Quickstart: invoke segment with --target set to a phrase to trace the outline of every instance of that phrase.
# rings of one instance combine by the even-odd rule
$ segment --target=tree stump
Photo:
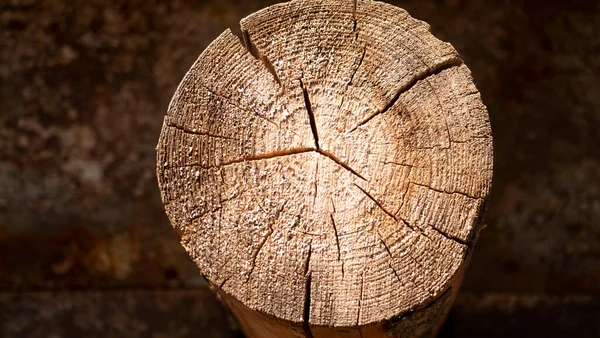
[[[199,57],[180,84],[169,106],[157,147],[157,172],[162,198],[171,223],[181,237],[181,243],[238,320],[248,337],[428,337],[436,334],[456,294],[482,222],[492,178],[492,141],[488,115],[468,70],[452,46],[433,37],[427,24],[409,16],[405,10],[380,2],[341,0],[312,1],[300,0],[271,6],[243,19],[239,38],[227,29]]]

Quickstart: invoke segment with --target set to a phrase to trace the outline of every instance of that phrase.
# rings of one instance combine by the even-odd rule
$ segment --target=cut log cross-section
[[[203,52],[181,82],[169,106],[157,148],[157,176],[166,211],[184,246],[207,280],[237,318],[248,337],[428,337],[436,334],[455,296],[481,226],[492,178],[492,142],[488,114],[469,71],[452,46],[433,37],[427,24],[411,17],[404,10],[381,2],[342,0],[312,1],[304,0],[274,5],[242,19],[239,37],[227,29]]]

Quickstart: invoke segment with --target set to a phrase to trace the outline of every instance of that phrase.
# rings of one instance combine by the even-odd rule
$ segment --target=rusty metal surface
[[[154,177],[155,146],[165,109],[180,79],[206,45],[227,27],[236,28],[239,18],[275,1],[87,1],[8,0],[0,3],[0,291],[0,332],[5,336],[37,337],[51,331],[64,338],[85,334],[128,336],[107,326],[76,328],[72,316],[83,311],[106,311],[123,302],[138,304],[123,308],[122,315],[148,322],[144,337],[170,322],[184,331],[170,331],[172,336],[195,336],[200,326],[228,334],[228,326],[222,317],[210,317],[216,302],[194,295],[206,286],[180,245],[165,216]],[[453,44],[468,64],[489,109],[495,143],[494,184],[487,217],[488,227],[483,231],[462,288],[466,295],[459,299],[444,333],[447,337],[479,336],[497,326],[496,335],[529,336],[536,327],[548,336],[569,333],[579,336],[593,336],[599,328],[588,324],[599,313],[600,277],[600,120],[600,4],[595,1],[558,2],[528,1],[481,2],[452,0],[430,1],[393,1],[419,19],[429,22],[435,35]],[[502,306],[503,301],[485,302],[497,293],[521,299],[533,293],[554,300],[583,294],[589,300],[582,302]],[[143,312],[157,302],[169,302],[177,314],[193,305],[201,315],[169,315],[167,311]],[[69,310],[47,313],[61,304],[45,294],[54,291]],[[26,316],[35,316],[48,325],[37,328]],[[14,321],[30,327],[12,332]],[[169,290],[184,290],[174,296]]]
[[[2,323],[0,330],[0,337],[109,337],[138,338],[145,337],[158,338],[181,337],[231,338],[239,336],[235,326],[209,290],[205,289],[193,291],[125,291],[42,292],[19,294],[0,294],[0,316]]]
[[[0,294],[0,337],[116,337],[130,338],[203,337],[208,338],[243,337],[238,328],[208,289],[196,290],[150,291],[97,291],[33,292],[21,294],[7,293]],[[597,337],[600,333],[600,323],[596,320],[600,305],[591,295],[559,296],[550,296],[543,294],[522,294],[498,293],[481,296],[464,291],[458,298],[441,333],[439,338],[456,337],[568,337],[574,334],[578,337]]]

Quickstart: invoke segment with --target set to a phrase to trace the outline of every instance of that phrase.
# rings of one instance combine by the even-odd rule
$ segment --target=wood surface
[[[199,57],[180,84],[170,104],[157,147],[157,172],[163,203],[183,245],[251,337],[329,337],[430,336],[435,334],[453,301],[479,231],[490,188],[492,171],[492,140],[487,112],[468,70],[452,46],[433,37],[427,24],[411,17],[402,9],[375,1],[294,1],[269,7],[241,20],[241,34],[225,31]]]

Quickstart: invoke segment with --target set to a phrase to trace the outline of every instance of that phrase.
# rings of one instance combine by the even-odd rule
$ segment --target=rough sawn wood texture
[[[380,1],[293,1],[272,6],[242,19],[239,37],[227,29],[200,56],[180,84],[170,104],[157,147],[157,172],[162,198],[172,224],[181,236],[183,246],[238,318],[249,336],[307,337],[352,336],[426,336],[435,334],[456,294],[480,226],[491,183],[492,171],[492,141],[488,115],[468,70],[452,46],[433,37],[427,24],[409,16],[406,11]]]

